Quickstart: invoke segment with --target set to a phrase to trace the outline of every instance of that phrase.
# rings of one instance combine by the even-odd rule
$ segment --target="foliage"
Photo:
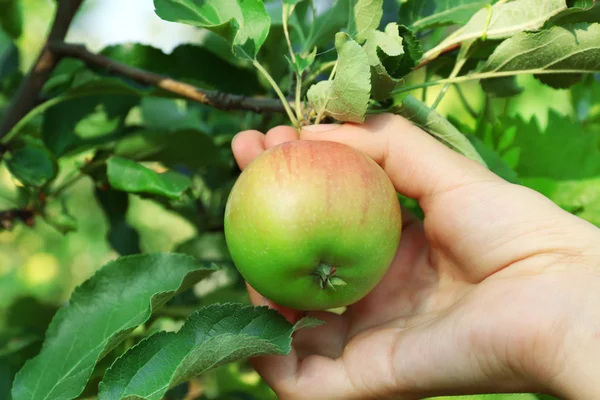
[[[23,0],[0,0],[0,230],[0,399],[137,398],[182,398],[203,387],[202,398],[274,398],[274,394],[248,367],[246,358],[260,354],[288,354],[295,329],[309,329],[320,322],[308,319],[293,327],[276,312],[249,305],[244,284],[229,257],[223,235],[223,216],[226,199],[239,173],[229,147],[233,136],[242,129],[267,129],[280,124],[300,126],[331,121],[361,123],[372,115],[388,112],[403,115],[451,148],[483,164],[508,181],[534,188],[570,212],[600,226],[600,6],[590,0],[333,0],[153,0],[156,18],[193,27],[205,33],[201,42],[181,45],[168,53],[144,43],[110,45],[94,54],[76,46],[53,42],[46,48],[63,57],[44,78],[27,76],[32,50],[27,47],[27,21],[35,14]],[[77,1],[58,0],[57,13]],[[413,200],[402,198],[403,206],[420,211]],[[533,394],[509,398],[536,399]]]

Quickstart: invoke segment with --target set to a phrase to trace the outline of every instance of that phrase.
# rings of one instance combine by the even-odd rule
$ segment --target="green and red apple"
[[[226,206],[225,221],[225,233],[228,247],[234,263],[242,276],[251,286],[266,298],[280,305],[299,310],[323,310],[351,305],[366,296],[382,279],[394,257],[401,235],[401,212],[397,194],[389,178],[382,168],[367,155],[344,144],[325,141],[295,140],[270,148],[254,160],[242,173],[234,185]]]

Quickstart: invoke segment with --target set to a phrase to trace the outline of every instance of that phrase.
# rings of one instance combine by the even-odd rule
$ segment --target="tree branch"
[[[10,209],[12,210],[0,211],[0,229],[9,230],[13,228],[15,221],[21,221],[29,226],[33,226],[35,213],[31,210],[25,209]]]
[[[45,83],[58,63],[60,58],[47,47],[49,42],[64,40],[73,19],[77,11],[83,0],[59,0],[54,20],[52,24],[50,32],[37,60],[32,67],[15,96],[14,100],[4,114],[4,119],[0,123],[0,139],[4,137],[28,112],[36,106],[39,93]]]
[[[89,67],[98,67],[108,71],[131,79],[143,84],[155,86],[169,92],[185,98],[223,110],[245,110],[259,113],[264,112],[273,112],[284,113],[285,109],[281,101],[273,99],[257,98],[224,93],[216,91],[206,90],[160,75],[129,66],[106,57],[88,51],[84,46],[64,43],[65,42],[52,42],[48,47],[54,54],[64,57],[69,57],[83,60]]]

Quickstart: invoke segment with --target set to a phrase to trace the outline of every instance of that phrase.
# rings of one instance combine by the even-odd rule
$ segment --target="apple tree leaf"
[[[123,257],[107,264],[74,291],[69,302],[58,311],[47,330],[44,344],[40,354],[29,360],[16,376],[12,390],[13,400],[67,400],[79,397],[93,371],[95,364],[127,337],[129,333],[139,325],[147,321],[153,312],[177,294],[190,287],[215,270],[214,266],[201,263],[190,257],[179,254],[146,254]]]
[[[569,180],[559,180],[548,178],[523,178],[524,185],[541,193],[547,197],[560,207],[597,226],[600,227],[600,176],[583,179]]]
[[[400,80],[396,73],[404,54],[403,38],[399,35],[398,26],[394,23],[389,23],[384,32],[376,30],[371,31],[363,47],[368,56],[371,69],[371,73],[372,95],[375,100],[382,100],[388,98]]]
[[[0,8],[3,10],[0,14],[0,27],[4,29],[12,38],[16,39],[20,37],[23,31],[23,6],[21,0],[0,0]]]
[[[518,175],[502,158],[499,154],[480,139],[473,135],[467,135],[466,138],[472,143],[474,147],[484,160],[490,170],[502,178],[511,183],[519,184],[520,180]]]
[[[354,17],[356,28],[356,41],[359,43],[363,43],[368,37],[371,31],[377,30],[381,21],[383,14],[383,0],[357,0],[357,1],[354,7]]]
[[[160,195],[172,199],[179,199],[185,191],[191,187],[191,181],[187,176],[171,171],[159,173],[136,162],[119,156],[113,156],[107,162],[107,174],[110,185],[115,189],[131,193]]]
[[[106,215],[109,225],[107,236],[108,242],[115,251],[121,255],[126,255],[137,254],[141,252],[140,245],[140,236],[136,229],[130,225],[127,219],[127,214],[129,207],[129,198],[128,193],[116,190],[100,188],[96,188],[95,193],[96,199]]]
[[[443,48],[483,37],[484,35],[489,39],[504,39],[523,31],[534,31],[544,26],[545,22],[567,8],[565,0],[516,0],[506,3],[496,3],[490,9],[484,8],[474,14],[458,35],[452,35],[441,43],[438,47]]]
[[[341,121],[360,123],[364,122],[371,91],[371,76],[369,60],[367,55],[361,46],[344,33],[340,32],[336,36],[336,47],[338,54],[337,71],[332,82],[321,82],[312,86],[307,95],[316,112],[324,114]]]
[[[13,176],[27,186],[38,187],[44,186],[48,182],[56,177],[58,171],[58,167],[54,155],[46,148],[42,146],[32,144],[28,144],[12,152],[6,162],[7,167]]]
[[[264,307],[256,307],[232,303],[210,305],[199,310],[190,316],[183,327],[176,333],[161,332],[146,339],[131,349],[116,361],[106,373],[100,385],[99,400],[109,400],[127,398],[158,400],[162,399],[167,390],[208,370],[230,362],[260,355],[288,355],[291,349],[291,334],[299,328],[308,328],[320,325],[321,321],[311,318],[304,318],[295,325],[291,324],[277,312]]]
[[[183,165],[191,168],[195,168],[218,165],[222,159],[218,148],[211,137],[205,133],[196,129],[189,128],[175,129],[171,131],[153,128],[149,129],[141,129],[133,132],[124,137],[115,145],[114,154],[126,158],[135,159],[139,161],[151,161],[160,162],[171,167]],[[172,125],[176,127],[175,121],[171,121]],[[165,118],[165,113],[159,115]]]
[[[480,81],[481,88],[492,97],[503,98],[515,96],[523,92],[524,88],[517,83],[516,76],[507,76],[503,77],[484,79]]]
[[[347,27],[349,23],[348,16],[353,14],[353,5],[356,0],[334,0],[331,6],[322,13],[316,16],[314,20],[310,22],[311,29],[306,40],[305,50],[311,49],[315,46],[321,47],[331,43],[336,34]]]
[[[572,0],[567,2],[568,8],[550,19],[546,24],[546,26],[571,24],[571,23],[586,22],[591,23],[596,22],[600,22],[600,4],[595,0]]]
[[[448,25],[458,24],[460,25],[464,24],[478,11],[493,2],[490,0],[446,0],[442,1],[436,0],[409,0],[401,5],[400,12],[400,22],[408,25],[412,30],[417,31]]]
[[[527,73],[539,76],[549,74],[553,75],[566,73],[573,74],[600,72],[600,24],[587,24],[583,23],[572,26],[554,26],[547,30],[533,33],[525,32],[517,34],[501,43],[495,50],[481,70],[484,75],[505,76]],[[574,83],[575,79],[569,82],[563,80],[562,84]],[[550,83],[547,76],[542,82]]]
[[[138,68],[192,84],[204,88],[232,93],[249,95],[261,93],[262,89],[254,69],[233,64],[234,60],[241,64],[242,61],[235,59],[230,62],[226,57],[232,58],[231,51],[222,38],[215,35],[211,35],[225,47],[224,54],[217,53],[206,41],[202,45],[182,44],[176,47],[168,54],[157,48],[139,43],[111,45],[104,48],[100,54],[133,67]],[[202,60],[202,67],[197,64],[197,60]]]
[[[415,125],[419,126],[438,140],[454,150],[475,161],[485,166],[488,166],[481,156],[470,141],[456,127],[440,114],[415,98],[411,95],[407,95],[399,107],[395,107],[394,111],[413,122]]]
[[[47,223],[58,231],[63,234],[76,231],[78,226],[77,221],[74,216],[70,213],[66,203],[66,199],[63,198],[59,200],[58,199],[48,202],[44,209],[43,217],[46,222]]]
[[[399,77],[403,77],[412,71],[419,63],[423,55],[423,47],[413,31],[404,25],[398,25],[398,34],[403,38],[402,42],[404,50],[404,55],[401,59],[399,64],[394,74]]]
[[[600,176],[600,134],[584,129],[572,119],[551,111],[548,116],[548,127],[544,130],[535,117],[527,122],[520,117],[505,121],[506,128],[515,127],[516,131],[513,141],[507,147],[506,152],[517,149],[519,154],[515,168],[519,176],[536,178],[540,177],[561,180],[568,180],[585,179]]]
[[[254,60],[265,41],[269,33],[271,21],[262,0],[154,0],[155,11],[158,16],[166,21],[183,23],[208,29],[225,38],[232,46],[233,53],[238,57],[243,59]]]
[[[9,35],[0,27],[0,80],[8,76],[19,68],[19,51],[17,47]]]

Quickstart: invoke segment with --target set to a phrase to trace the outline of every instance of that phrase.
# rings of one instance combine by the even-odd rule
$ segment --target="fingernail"
[[[323,132],[333,130],[338,128],[342,125],[338,124],[319,124],[315,125],[309,125],[302,128],[304,130],[312,132]]]

